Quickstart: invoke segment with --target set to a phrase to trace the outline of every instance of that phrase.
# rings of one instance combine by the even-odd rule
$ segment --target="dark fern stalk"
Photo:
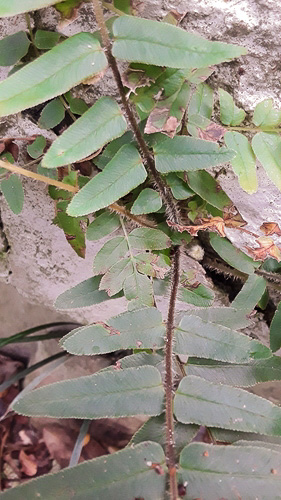
[[[140,149],[143,160],[165,204],[167,216],[170,221],[174,223],[180,223],[180,216],[179,211],[170,189],[156,169],[154,160],[151,154],[140,130],[134,114],[126,98],[126,94],[116,60],[113,55],[111,49],[111,43],[106,26],[101,5],[99,0],[92,0],[94,11],[108,62],[113,74],[120,96],[127,120],[134,134]],[[173,402],[173,372],[172,368],[173,360],[173,338],[175,307],[180,275],[180,246],[175,246],[172,258],[171,288],[168,313],[166,332],[165,371],[165,388],[166,410],[166,456],[169,473],[170,483],[170,500],[177,500],[178,496],[178,489],[177,484],[174,433]]]

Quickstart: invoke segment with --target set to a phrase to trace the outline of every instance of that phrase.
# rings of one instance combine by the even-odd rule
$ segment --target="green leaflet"
[[[118,371],[99,373],[93,375],[62,381],[42,387],[26,394],[14,403],[13,408],[17,413],[36,416],[46,416],[64,418],[83,418],[95,419],[107,417],[115,417],[139,415],[157,415],[162,413],[164,392],[159,371],[153,367],[146,366],[138,368],[130,368]]]
[[[165,417],[163,413],[162,415],[150,418],[135,434],[132,439],[130,443],[133,444],[137,444],[147,440],[159,443],[164,449],[166,444],[165,421]],[[174,436],[177,456],[184,447],[188,443],[194,438],[198,431],[198,426],[194,425],[185,425],[175,421],[174,426]]]
[[[137,228],[131,231],[128,237],[130,245],[135,249],[142,250],[158,250],[165,249],[171,245],[171,240],[164,232],[157,229],[147,228]]]
[[[210,119],[212,115],[213,105],[213,91],[209,85],[202,83],[197,86],[196,90],[192,96],[188,108],[188,116],[195,115],[200,115],[209,119]]]
[[[60,201],[56,203],[57,211],[56,216],[53,221],[57,226],[65,232],[66,239],[71,246],[79,257],[85,258],[86,247],[85,236],[85,230],[84,228],[87,224],[88,219],[85,217],[81,217],[77,218],[71,217],[66,213],[66,209],[68,205],[68,201]]]
[[[216,181],[209,173],[204,170],[199,170],[192,172],[188,172],[187,176],[188,180],[188,184],[192,190],[202,198],[213,206],[223,211],[226,206],[233,204],[229,198],[225,192],[221,189],[219,185]]]
[[[27,147],[27,151],[29,155],[30,156],[34,159],[36,159],[43,154],[43,152],[46,146],[46,138],[43,136],[37,136],[35,140],[30,144]]]
[[[45,500],[53,500],[57,497],[61,500],[77,499],[90,500],[115,500],[119,498],[123,500],[145,497],[151,500],[158,500],[164,498],[166,486],[166,479],[165,474],[159,475],[148,463],[157,463],[165,470],[165,458],[163,450],[159,444],[151,442],[144,442],[133,446],[128,446],[122,451],[84,462],[76,466],[26,482],[17,488],[12,488],[1,494],[4,500],[16,500],[25,498],[31,500],[35,500],[40,497]]]
[[[106,69],[107,65],[107,61],[99,43],[90,33],[80,33],[71,37],[14,73],[5,80],[0,83],[0,116],[4,116],[15,113],[36,105],[61,94],[65,92],[85,79],[98,73]]]
[[[256,170],[256,159],[254,153],[250,144],[248,140],[245,136],[238,132],[232,131],[228,131],[224,136],[225,144],[226,142],[227,147],[235,151],[237,155],[231,160],[231,164],[235,173],[238,177],[239,183],[240,185],[247,193],[252,194],[256,192],[258,187],[258,182]]]
[[[257,447],[253,447],[250,442],[245,446],[237,446],[215,445],[203,443],[192,443],[184,448],[181,454],[179,475],[182,483],[188,482],[188,498],[202,498],[210,500],[217,500],[223,498],[234,500],[235,498],[248,499],[278,499],[280,495],[281,482],[280,475],[280,467],[281,453],[262,447],[266,443],[262,443]]]
[[[40,116],[38,123],[39,126],[44,129],[49,129],[53,128],[59,124],[63,120],[65,116],[65,109],[62,103],[59,99],[54,99],[47,104],[43,109]]]
[[[12,35],[7,36],[0,40],[0,66],[11,66],[18,62],[19,60],[27,54],[30,44],[30,42],[25,32],[24,31],[20,31]]]
[[[221,325],[207,322],[200,318],[193,315],[185,315],[182,319],[179,325],[175,330],[175,345],[174,349],[177,354],[187,354],[190,356],[195,356],[201,358],[205,358],[232,363],[247,363],[254,359],[259,359],[268,358],[272,356],[271,350],[259,342],[251,339],[248,336]]]
[[[242,387],[249,387],[264,382],[275,380],[281,380],[281,359],[275,355],[267,359],[253,360],[246,364],[234,364],[215,362],[209,360],[193,358],[189,358],[187,366],[188,375],[195,375],[215,383],[221,383],[226,385]]]
[[[188,120],[194,115],[199,115],[207,119],[210,119],[212,114],[213,108],[213,90],[206,84],[202,83],[197,86],[195,91],[190,100],[188,108]],[[187,125],[188,132],[194,137],[198,137],[198,131],[197,127],[192,124],[188,122]]]
[[[251,325],[251,321],[246,317],[247,311],[237,309],[230,307],[208,307],[210,308],[195,309],[188,311],[188,315],[192,314],[199,317],[205,321],[221,325],[234,330],[242,329]]]
[[[149,20],[127,16],[121,16],[114,22],[113,27],[114,42],[113,47],[113,55],[120,59],[173,68],[200,68],[232,59],[246,53],[245,49],[238,46],[217,42],[211,42],[174,26]]]
[[[8,3],[7,0],[0,0],[0,17],[4,17],[13,16],[22,13],[43,8],[57,3],[57,0],[21,0],[20,2],[17,0],[10,0]]]
[[[196,423],[202,425],[211,426],[234,430],[280,436],[281,432],[281,408],[266,400],[241,389],[219,384],[215,384],[195,376],[189,375],[181,380],[180,384],[175,396],[174,405],[174,412],[177,419],[183,423]]]
[[[249,314],[254,308],[261,298],[265,291],[266,287],[266,282],[264,278],[258,275],[252,274],[248,278],[241,290],[235,298],[231,305],[233,307],[238,309],[242,309]]]
[[[130,311],[137,309],[144,306],[151,307],[154,305],[154,300],[152,282],[146,275],[139,273],[132,265],[131,274],[125,278],[124,283],[124,294],[127,300],[129,300],[128,309]]]
[[[37,30],[35,34],[34,40],[35,46],[39,49],[44,50],[53,48],[58,42],[60,38],[60,34],[61,33],[44,30]]]
[[[281,110],[277,110],[273,108],[273,99],[266,99],[256,105],[254,112],[253,118],[253,122],[256,126],[265,127],[274,127],[278,126],[281,122]]]
[[[157,170],[162,173],[165,173],[181,171],[190,171],[199,170],[222,164],[232,159],[235,153],[231,150],[224,147],[220,148],[216,143],[185,136],[177,136],[172,139],[168,138],[162,140],[154,145],[154,149],[156,165]]]
[[[100,285],[100,290],[106,290],[109,296],[111,297],[122,290],[124,282],[127,276],[130,276],[133,272],[133,266],[130,258],[124,258],[112,265],[104,275],[101,280]]]
[[[69,107],[72,112],[72,113],[80,115],[84,114],[89,108],[89,107],[83,99],[79,98],[72,97],[71,93],[70,91],[66,93],[64,97],[65,97],[69,105]]]
[[[120,261],[120,258],[125,257],[128,251],[128,246],[126,241],[123,236],[118,236],[113,238],[106,242],[103,246],[97,253],[94,259],[93,266],[93,270],[95,274],[103,274],[107,271],[116,263]]]
[[[116,8],[123,12],[127,13],[125,14],[130,14],[131,10],[131,0],[114,0],[114,3],[113,1],[115,8]]]
[[[134,145],[123,145],[110,162],[106,166],[103,171],[90,180],[87,185],[83,188],[75,195],[68,208],[68,214],[72,216],[85,215],[99,210],[111,204],[145,181],[147,174],[142,162],[141,158],[137,150]],[[89,113],[87,112],[79,119],[81,120]]]
[[[250,441],[254,441],[258,440],[264,442],[265,446],[269,443],[272,443],[281,445],[281,437],[270,437],[266,435],[254,433],[235,431],[212,427],[214,428],[209,428],[212,435],[216,440],[233,444],[239,440]],[[251,443],[248,444],[251,445]]]
[[[255,154],[260,162],[264,168],[268,176],[277,187],[281,190],[281,139],[279,135],[275,133],[270,133],[260,132],[253,137],[252,142],[252,146]]]
[[[18,214],[22,211],[24,199],[24,193],[21,181],[19,177],[15,174],[11,174],[8,178],[1,181],[0,185],[0,189],[4,195],[5,199],[13,213]]]
[[[279,302],[278,306],[271,323],[270,328],[270,346],[273,352],[277,351],[281,346],[281,302]]]
[[[87,307],[92,305],[97,304],[110,299],[106,292],[99,290],[100,278],[99,276],[95,276],[90,278],[67,290],[58,296],[55,302],[54,306],[58,309],[71,309],[83,307]]]
[[[181,200],[186,199],[194,195],[194,192],[190,189],[185,181],[178,177],[178,175],[174,173],[171,173],[166,176],[167,185],[168,184],[172,191],[172,193],[176,200]]]
[[[42,166],[46,168],[54,168],[81,160],[100,148],[113,139],[123,134],[126,129],[126,122],[118,105],[113,98],[106,97],[102,97],[61,135],[52,145],[43,159]]]
[[[158,192],[150,188],[146,188],[141,191],[139,195],[135,201],[131,209],[131,213],[135,215],[147,214],[148,213],[157,212],[162,206],[162,201],[161,197]]]
[[[189,286],[190,288],[182,286],[179,291],[178,299],[182,301],[187,303],[192,304],[198,307],[210,307],[214,299],[214,295],[213,291],[204,285],[200,284],[196,287]]]
[[[230,241],[225,238],[221,238],[220,236],[215,233],[210,233],[210,243],[212,247],[218,254],[221,258],[231,266],[243,273],[249,274],[253,274],[256,268],[260,267],[260,263],[255,261],[239,249],[234,246]],[[243,305],[243,303],[240,304]]]
[[[107,321],[107,324],[97,324],[75,329],[61,339],[60,345],[67,351],[72,354],[81,355],[86,355],[103,354],[116,351],[116,350],[141,348],[144,349],[158,349],[164,347],[165,326],[162,321],[161,315],[158,310],[152,307],[124,313]]]
[[[120,226],[120,218],[113,213],[107,211],[96,217],[92,223],[88,226],[86,234],[87,239],[91,241],[96,241],[113,232]]]
[[[232,126],[239,125],[245,118],[246,114],[244,110],[240,109],[236,106],[232,97],[229,93],[220,88],[219,91],[220,110],[220,114],[221,122],[226,125],[230,125]]]

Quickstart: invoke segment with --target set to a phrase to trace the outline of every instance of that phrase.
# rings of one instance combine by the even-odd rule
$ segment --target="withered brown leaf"
[[[278,261],[279,263],[281,260],[281,253],[280,249],[274,242],[271,238],[265,237],[261,237],[256,240],[259,246],[258,248],[254,248],[254,249],[247,246],[245,247],[250,255],[252,256],[255,261],[261,260],[263,261],[268,257],[272,257]]]
[[[275,234],[279,236],[281,236],[281,231],[278,224],[274,222],[264,222],[260,227],[261,231],[267,236]]]
[[[199,230],[206,230],[213,231],[217,232],[220,236],[224,237],[226,236],[225,231],[225,222],[222,217],[217,216],[210,218],[204,218],[201,220],[201,224],[192,226],[191,225],[185,226],[178,224],[173,223],[169,221],[167,222],[169,226],[175,229],[180,232],[186,231],[193,236],[197,235]]]

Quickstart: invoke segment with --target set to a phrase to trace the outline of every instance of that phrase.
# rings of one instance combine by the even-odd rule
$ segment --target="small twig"
[[[235,126],[227,126],[226,128],[229,130],[239,131],[252,132],[279,132],[281,131],[281,127],[257,127],[248,126],[250,127],[244,126],[245,127]]]
[[[66,111],[72,119],[74,121],[78,120],[77,119],[70,109],[70,107],[66,101],[65,100],[63,96],[59,96],[59,99],[63,105]]]
[[[11,172],[30,178],[41,181],[49,185],[52,185],[64,190],[75,193],[79,190],[76,186],[72,186],[68,184],[61,182],[31,171],[27,170],[24,168],[17,166],[5,161],[1,160],[0,161],[0,167],[2,167]]]
[[[114,203],[110,205],[109,204],[108,208],[113,211],[117,213],[117,214],[125,217],[130,220],[131,220],[141,227],[156,228],[156,224],[154,222],[147,219],[141,216],[136,216],[132,214],[124,207],[116,203]]]
[[[32,28],[31,25],[30,17],[29,13],[26,13],[25,16],[26,21],[30,37],[32,45],[33,45],[34,49],[35,55],[38,56],[40,55],[38,50],[35,44],[35,41]]]
[[[103,7],[104,7],[110,11],[114,12],[115,13],[120,16],[125,15],[125,13],[117,8],[112,4],[103,0],[102,1],[102,3]]]

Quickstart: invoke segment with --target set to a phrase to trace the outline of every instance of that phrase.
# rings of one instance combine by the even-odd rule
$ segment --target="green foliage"
[[[147,176],[142,160],[136,148],[132,145],[124,145],[116,154],[110,162],[106,166],[103,171],[96,176],[81,190],[76,194],[68,208],[68,214],[72,216],[85,215],[99,210],[113,203],[131,191],[131,190],[144,182]],[[85,114],[81,119],[87,115]]]
[[[69,105],[69,107],[72,113],[80,115],[84,114],[89,108],[88,107],[88,106],[83,99],[79,98],[76,98],[72,97],[71,92],[67,92],[65,95],[65,97]]]
[[[120,227],[120,218],[116,215],[112,213],[108,212],[104,212],[97,216],[92,223],[88,226],[86,235],[88,240],[92,241],[96,241],[113,232]]]
[[[143,189],[135,201],[131,209],[131,213],[135,215],[147,214],[148,213],[157,212],[162,206],[162,201],[161,197],[158,192],[150,188]]]
[[[204,170],[197,170],[199,171],[188,172],[187,178],[188,180],[188,184],[192,190],[202,198],[213,206],[223,211],[227,206],[231,205],[232,202],[213,177],[209,173]]]
[[[27,54],[30,44],[30,42],[25,32],[20,31],[12,35],[7,36],[0,41],[0,66],[10,66],[15,64],[23,57]]]
[[[32,390],[41,379],[36,379],[12,402],[12,409],[24,415],[88,419],[142,415],[150,417],[124,450],[27,483],[3,494],[3,498],[87,498],[165,499],[167,479],[175,473],[169,467],[170,459],[166,436],[174,436],[178,482],[184,488],[187,480],[187,498],[232,498],[235,493],[244,498],[279,494],[280,484],[277,473],[280,448],[272,445],[272,435],[279,444],[281,433],[281,408],[242,389],[263,382],[281,379],[281,361],[271,352],[280,349],[280,303],[270,325],[270,349],[241,330],[251,325],[251,312],[256,306],[265,308],[268,300],[267,283],[262,274],[273,273],[272,279],[280,275],[280,266],[269,260],[261,266],[223,236],[225,228],[242,231],[244,223],[214,176],[205,170],[230,162],[242,188],[250,195],[257,190],[256,157],[272,181],[281,189],[280,162],[281,140],[279,135],[280,111],[273,108],[273,101],[269,98],[256,106],[251,127],[239,127],[246,115],[244,110],[237,107],[231,95],[222,89],[218,89],[220,120],[218,124],[213,89],[204,82],[213,71],[213,65],[246,54],[243,47],[206,40],[170,24],[133,17],[130,0],[114,0],[112,7],[121,16],[107,21],[114,57],[131,63],[121,78],[126,89],[120,95],[127,116],[112,97],[103,96],[89,107],[83,99],[75,97],[71,89],[78,84],[95,84],[108,67],[108,50],[102,49],[100,33],[80,33],[67,39],[58,32],[36,30],[30,41],[25,33],[19,32],[0,41],[0,65],[16,65],[16,71],[0,84],[0,115],[4,117],[40,104],[38,126],[51,130],[60,124],[60,134],[50,146],[37,169],[46,178],[60,180],[59,187],[49,186],[49,193],[55,204],[55,224],[63,230],[67,240],[78,256],[85,257],[86,240],[100,242],[93,263],[93,276],[62,293],[55,302],[55,307],[62,310],[93,306],[120,296],[128,311],[103,321],[77,327],[66,334],[61,329],[37,334],[43,327],[27,330],[2,341],[1,346],[11,343],[60,338],[61,352],[26,369],[5,383],[9,386],[36,369],[67,354],[94,356],[129,350],[116,364],[92,375],[63,381]],[[213,307],[216,292],[199,281],[195,269],[176,269],[177,246],[190,242],[198,227],[210,231],[210,243],[223,267],[246,281],[230,307]],[[53,5],[65,17],[70,17],[81,0],[67,0],[58,3],[50,0],[0,1],[0,16],[9,16]],[[20,213],[23,202],[22,184],[15,173],[7,174],[1,161],[1,191],[13,212]],[[39,162],[49,144],[42,135],[25,147],[31,158]],[[202,424],[218,442],[236,444],[219,446],[191,442]],[[170,304],[163,320],[156,304],[170,289]],[[177,300],[197,307],[173,316]],[[87,422],[79,435],[72,463],[77,463]],[[3,141],[1,158],[15,163]],[[129,98],[134,108],[137,124],[125,106]],[[119,77],[109,54],[109,64],[121,89]],[[28,53],[28,62],[20,70],[17,63]],[[174,432],[166,421],[172,418],[172,410],[176,421]],[[242,133],[244,129],[253,135],[252,144]],[[88,167],[89,177],[78,174]],[[170,403],[169,418],[163,413]],[[218,146],[224,136],[226,146]],[[48,51],[35,58],[37,51]]]
[[[38,124],[41,128],[47,129],[51,129],[58,125],[65,117],[65,111],[64,107],[62,103],[59,99],[54,99],[45,106],[42,111],[39,119]]]
[[[207,322],[198,317],[186,315],[181,321],[175,332],[175,345],[174,349],[177,354],[189,354],[187,355],[234,363],[246,363],[253,359],[266,358],[273,356],[271,351],[259,342],[251,339],[245,335],[220,325]]]
[[[224,384],[231,386],[246,387],[250,387],[260,383],[275,380],[281,380],[281,362],[280,358],[276,356],[271,357],[266,359],[254,360],[242,364],[221,362],[215,362],[208,360],[195,358],[189,359],[189,363],[187,367],[188,374],[198,376],[211,382],[218,383],[223,380]]]
[[[126,122],[117,103],[112,98],[104,97],[99,100],[61,135],[52,145],[45,156],[42,162],[42,166],[46,168],[54,168],[78,161],[88,156],[95,151],[102,147],[111,140],[122,135],[126,128]]]
[[[39,496],[47,500],[52,500],[58,497],[62,500],[69,500],[70,493],[76,499],[90,500],[94,498],[98,500],[114,500],[119,497],[125,500],[130,500],[134,497],[148,496],[152,500],[157,500],[163,497],[165,490],[165,475],[158,475],[148,463],[156,463],[165,468],[165,458],[163,450],[159,444],[151,442],[144,442],[137,445],[128,447],[124,450],[114,454],[97,458],[59,472],[25,483],[18,489],[11,489],[2,494],[4,500],[18,500],[19,494],[23,498],[35,499]]]
[[[60,382],[37,389],[24,395],[13,404],[13,409],[20,414],[38,416],[46,416],[64,418],[86,418],[93,419],[109,417],[118,417],[134,415],[157,415],[162,413],[164,393],[160,375],[157,368],[146,366],[138,368],[130,368],[118,371],[101,373]]]
[[[270,328],[270,346],[273,352],[277,351],[281,346],[281,303],[280,301],[277,309],[272,320]]]
[[[120,349],[133,349],[141,347],[143,349],[156,349],[163,348],[165,331],[161,316],[158,310],[154,308],[148,308],[124,313],[116,317],[111,318],[106,324],[96,324],[76,329],[61,340],[61,346],[71,354],[84,355],[103,354],[116,351]]]
[[[157,170],[162,173],[199,170],[223,164],[232,159],[234,155],[234,152],[224,147],[221,148],[216,144],[212,142],[184,136],[177,136],[172,139],[167,138],[155,144],[154,149],[156,165]]]
[[[23,207],[24,198],[24,194],[22,184],[20,178],[15,174],[11,174],[8,178],[1,181],[0,185],[0,189],[5,199],[13,213],[18,214],[22,211]]]
[[[253,447],[249,442],[246,447],[236,446],[219,446],[202,443],[193,443],[184,448],[181,454],[180,461],[180,469],[179,473],[182,483],[188,482],[188,494],[190,498],[208,498],[208,500],[216,500],[219,498],[234,498],[233,492],[238,492],[241,498],[250,498],[249,495],[253,498],[268,498],[269,494],[272,498],[278,498],[281,484],[279,474],[278,474],[281,455],[279,453],[263,447]]]
[[[280,436],[281,418],[281,408],[266,400],[241,389],[220,384],[215,384],[192,375],[183,378],[176,392],[174,403],[174,410],[177,420],[183,423],[195,423],[201,425],[211,426],[234,430]]]
[[[256,126],[265,127],[271,127],[278,126],[281,122],[281,111],[273,108],[273,99],[267,99],[256,105],[254,112],[253,118],[253,122]]]
[[[126,16],[122,16],[114,22],[113,29],[114,40],[113,49],[113,55],[119,59],[163,66],[167,66],[171,68],[201,68],[232,59],[246,53],[245,48],[219,42],[210,42],[196,35],[187,32],[174,26],[143,19]]]
[[[277,187],[281,190],[281,159],[280,155],[281,145],[281,140],[280,136],[275,133],[270,133],[260,132],[253,137],[252,144],[253,149],[258,159],[264,168],[268,176]]]
[[[264,278],[255,274],[251,274],[248,278],[246,282],[232,303],[232,307],[246,311],[249,313],[252,311],[263,295],[265,291],[266,287],[266,282]]]
[[[102,51],[99,43],[90,33],[80,33],[66,40],[19,70],[0,83],[0,116],[5,116],[39,104],[47,100],[57,96],[65,92],[85,79],[101,72],[107,67],[106,57]],[[55,80],[56,84],[52,86],[51,82]]]
[[[55,304],[56,309],[71,309],[75,308],[86,307],[103,302],[111,298],[103,291],[99,291],[100,278],[99,276],[95,276],[90,278],[67,290],[57,297]]]
[[[6,17],[38,9],[57,3],[57,0],[22,0],[19,4],[18,0],[12,0],[8,2],[8,4],[6,0],[0,0],[0,17]]]
[[[35,46],[39,49],[50,49],[54,47],[58,42],[60,38],[61,35],[59,33],[50,31],[42,30],[37,30],[34,39]]]
[[[224,137],[227,147],[235,151],[236,155],[231,161],[232,166],[234,171],[238,177],[239,183],[242,188],[248,193],[251,194],[256,192],[258,187],[258,183],[256,171],[256,160],[251,146],[247,138],[238,132],[232,131],[227,131]]]
[[[35,140],[31,144],[27,146],[27,151],[29,155],[30,156],[34,159],[36,159],[40,157],[43,153],[44,150],[46,146],[46,140],[44,136],[37,136]]]
[[[210,233],[210,243],[212,247],[224,261],[228,263],[229,265],[242,272],[242,273],[251,274],[260,266],[260,263],[256,262],[243,252],[239,249],[233,246],[231,242],[225,238],[221,238],[215,233]]]
[[[213,302],[214,298],[214,293],[209,288],[202,284],[196,285],[197,286],[183,284],[183,285],[179,290],[179,300],[192,304],[198,307],[210,307]]]
[[[232,126],[239,125],[245,118],[246,114],[244,110],[240,109],[236,106],[232,97],[229,93],[220,88],[219,90],[220,110],[220,114],[221,122],[226,125],[230,125]]]

